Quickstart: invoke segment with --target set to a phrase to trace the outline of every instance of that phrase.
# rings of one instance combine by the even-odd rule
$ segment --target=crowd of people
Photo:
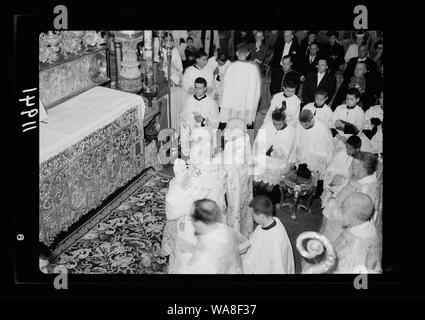
[[[321,202],[323,221],[320,231],[333,243],[338,260],[332,273],[356,273],[361,267],[371,273],[381,273],[382,213],[380,206],[380,198],[383,149],[383,44],[382,33],[368,31],[346,32],[326,31],[250,31],[191,30],[165,33],[164,42],[174,43],[171,62],[172,95],[171,100],[171,124],[180,137],[181,157],[174,162],[175,176],[171,182],[166,199],[167,224],[163,240],[163,253],[169,256],[169,273],[245,273],[250,274],[295,273],[293,250],[284,226],[275,215],[280,199],[279,187],[284,176],[310,180],[315,185],[314,198]],[[265,94],[264,83],[268,81],[267,92],[271,97],[263,122],[254,130],[260,103]],[[338,85],[337,77],[343,78]]]

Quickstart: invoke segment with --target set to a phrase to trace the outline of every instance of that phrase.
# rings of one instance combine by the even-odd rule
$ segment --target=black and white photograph
[[[40,84],[40,202],[39,215],[40,269],[47,273],[65,269],[70,273],[179,274],[274,274],[382,272],[383,114],[384,106],[383,77],[383,31],[313,30],[153,30],[91,31],[47,31],[40,34],[39,44]]]
[[[20,7],[13,15],[13,87],[15,120],[5,120],[11,127],[6,138],[14,166],[5,197],[16,208],[11,226],[14,256],[11,260],[15,291],[41,287],[52,296],[75,292],[90,296],[112,295],[129,296],[134,289],[138,298],[165,299],[169,301],[157,310],[165,315],[206,316],[232,314],[264,315],[265,307],[253,302],[271,297],[303,298],[323,290],[322,298],[339,297],[343,289],[354,295],[390,296],[392,291],[407,296],[407,285],[419,284],[419,276],[407,281],[417,268],[405,265],[417,259],[408,250],[416,251],[420,211],[421,189],[403,180],[406,175],[420,180],[416,173],[420,171],[419,139],[412,131],[421,127],[419,115],[402,99],[421,94],[408,86],[418,81],[395,74],[409,60],[394,47],[402,38],[383,23],[387,18],[379,5],[316,4],[306,11],[302,4],[284,5],[284,9],[217,12],[211,17],[161,8],[139,10],[129,4],[116,10],[108,5],[92,9],[87,6],[65,4],[41,5],[35,8]],[[239,305],[217,305],[207,312],[190,303],[186,312],[180,301],[185,290],[196,299],[239,299]],[[387,103],[386,160],[388,186],[383,197],[384,91]],[[384,86],[384,34],[388,53]],[[396,50],[400,59],[390,57]],[[414,141],[417,147],[406,147]]]

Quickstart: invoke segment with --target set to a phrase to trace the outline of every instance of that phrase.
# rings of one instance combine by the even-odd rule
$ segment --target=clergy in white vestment
[[[254,144],[254,181],[266,184],[269,191],[281,181],[282,177],[289,169],[289,158],[292,153],[295,142],[296,131],[294,127],[287,124],[286,115],[283,110],[275,109],[272,114],[272,120],[263,124],[258,131]]]
[[[278,217],[273,217],[273,205],[270,199],[265,196],[260,195],[255,197],[249,204],[250,209],[250,213],[253,217],[254,221],[258,224],[256,228],[249,238],[249,246],[245,254],[242,255],[243,270],[245,274],[295,274],[293,250],[285,228]]]
[[[272,99],[269,109],[267,112],[263,122],[264,123],[271,121],[272,112],[276,109],[280,109],[284,107],[288,125],[292,125],[295,129],[298,126],[299,122],[300,107],[301,101],[295,94],[297,83],[293,80],[286,80],[284,83],[284,91],[275,94]]]
[[[315,102],[308,103],[302,108],[304,109],[312,111],[314,118],[320,120],[321,122],[329,127],[329,129],[334,127],[334,117],[332,109],[325,103],[327,98],[328,98],[328,94],[326,89],[322,87],[318,87],[315,92]]]
[[[180,114],[184,105],[183,100],[181,85],[183,74],[183,68],[182,59],[177,46],[175,45],[172,34],[166,32],[163,37],[164,41],[164,46],[167,46],[161,48],[164,57],[163,62],[163,71],[167,80],[168,80],[168,63],[167,51],[166,47],[172,48],[171,51],[170,75],[171,83],[171,100],[170,104],[171,128],[175,129],[180,136]]]
[[[193,65],[188,67],[185,71],[183,77],[183,91],[186,96],[186,100],[190,97],[195,93],[194,86],[195,79],[200,77],[205,79],[207,82],[207,95],[213,98],[215,94],[214,81],[213,71],[209,68],[206,67],[207,61],[207,56],[205,52],[201,51],[196,54],[196,63]]]
[[[349,195],[344,201],[341,207],[342,223],[344,229],[334,243],[334,247],[337,258],[337,266],[334,273],[356,274],[363,273],[381,273],[382,239],[375,226],[370,220],[374,212],[374,205],[369,196],[363,193],[355,193]]]
[[[346,140],[350,135],[355,134],[360,134],[363,128],[364,118],[364,111],[358,104],[360,100],[360,92],[356,88],[352,88],[348,90],[346,98],[346,104],[343,104],[337,107],[334,112],[334,125],[333,130],[336,151],[338,151],[345,148],[345,144]]]
[[[230,60],[228,60],[226,53],[219,49],[215,51],[215,55],[208,59],[207,65],[212,71],[213,69],[215,88],[215,93],[216,91],[215,99],[220,106],[221,104],[222,95],[223,89],[223,85],[222,87],[224,75],[227,69],[231,64]]]
[[[377,163],[378,163],[377,156],[367,152],[359,152],[355,154],[354,153],[351,168],[351,176],[349,181],[338,191],[324,203],[323,216],[321,231],[330,241],[334,241],[338,237],[342,230],[342,218],[338,208],[347,197],[349,195],[354,192],[359,192],[367,194],[372,200],[375,205],[378,203],[379,182],[376,175]]]
[[[297,165],[305,163],[314,176],[315,179],[323,179],[326,168],[332,159],[334,146],[331,133],[328,127],[320,121],[314,118],[311,111],[302,109],[299,119],[301,121],[296,130],[296,139],[294,149],[290,161]]]
[[[200,77],[195,80],[194,86],[195,94],[187,100],[187,101],[180,116],[181,128],[181,143],[183,155],[188,156],[189,154],[189,149],[190,133],[194,128],[204,127],[209,131],[214,149],[215,143],[214,135],[216,135],[216,130],[219,124],[218,119],[219,112],[217,102],[210,97],[206,95],[207,87],[207,81],[203,78]]]
[[[367,135],[371,142],[372,148],[372,153],[377,153],[379,154],[383,152],[383,135],[382,131],[383,115],[383,92],[381,92],[379,100],[379,105],[372,106],[366,111],[365,116],[363,128],[363,132]]]
[[[250,126],[254,123],[260,99],[262,82],[260,70],[257,64],[247,60],[249,52],[247,45],[243,43],[239,45],[236,53],[238,60],[230,64],[225,72],[223,80],[223,90],[220,108],[219,122],[226,123],[231,119],[236,118],[241,119],[245,121],[246,125]]]
[[[247,211],[249,203],[253,196],[253,182],[250,164],[252,156],[252,150],[250,142],[250,138],[247,132],[245,121],[240,119],[230,119],[224,131],[225,146],[223,152],[220,154],[226,175],[225,181],[226,185],[227,207],[225,222],[237,232],[248,238],[253,230],[253,222],[252,218]]]
[[[221,211],[225,209],[225,196],[224,177],[225,173],[222,169],[222,165],[211,157],[211,152],[209,144],[209,133],[203,128],[196,128],[192,135],[192,144],[190,158],[187,164],[181,159],[176,159],[174,165],[175,178],[170,181],[169,189],[166,196],[166,208],[167,222],[164,233],[162,248],[164,255],[170,255],[169,269],[168,273],[177,273],[180,266],[184,261],[185,257],[182,253],[196,244],[193,225],[189,216],[191,206],[196,199],[209,198],[216,202]]]
[[[242,274],[242,264],[236,236],[232,229],[221,222],[221,215],[220,210],[216,203],[209,199],[201,199],[194,203],[191,216],[197,237],[197,243],[195,247],[188,250],[184,253],[186,257],[185,262],[179,269],[179,273],[188,274]]]
[[[321,196],[322,202],[322,207],[326,204],[330,197],[331,197],[341,189],[343,188],[346,183],[350,179],[351,173],[351,167],[354,154],[361,151],[361,146],[362,142],[360,138],[356,135],[352,135],[347,139],[346,144],[346,149],[338,151],[333,158],[327,167],[324,178],[324,191]]]

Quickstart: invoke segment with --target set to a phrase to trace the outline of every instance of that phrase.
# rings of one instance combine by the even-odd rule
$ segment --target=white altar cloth
[[[49,110],[47,123],[40,123],[40,155],[39,162],[40,164],[76,143],[93,132],[105,126],[115,120],[126,111],[136,106],[138,111],[137,113],[142,129],[145,110],[145,104],[142,97],[138,95],[107,88],[99,86],[91,89]]]

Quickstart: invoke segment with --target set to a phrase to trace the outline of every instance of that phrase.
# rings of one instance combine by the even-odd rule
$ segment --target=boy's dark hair
[[[286,119],[286,114],[283,110],[279,109],[275,109],[272,113],[272,119],[276,121],[285,121]]]
[[[287,80],[285,80],[284,83],[284,87],[287,88],[296,89],[297,85],[296,81],[291,79]]]
[[[313,118],[313,113],[308,109],[302,109],[299,116],[299,121],[302,123],[306,123],[310,122]]]
[[[328,91],[325,87],[321,86],[317,87],[314,93],[315,97],[317,95],[321,95],[325,97],[329,96],[328,95]]]
[[[249,53],[249,49],[247,44],[245,42],[241,42],[243,43],[238,44],[237,48],[237,52],[241,53],[242,54],[247,54]]]
[[[206,89],[207,85],[207,82],[204,78],[200,77],[199,77],[195,79],[195,85],[196,83],[201,84],[203,84]]]
[[[286,56],[282,57],[282,61],[285,59],[290,59],[290,62],[294,62],[292,60],[292,56],[290,55],[284,55]]]
[[[196,55],[196,59],[203,58],[201,57],[208,56],[206,52],[202,50],[198,51]]]
[[[225,62],[228,58],[228,57],[226,53],[227,52],[225,52],[220,49],[217,52],[218,61],[219,60],[223,62]]]
[[[248,207],[252,208],[255,215],[263,214],[266,216],[273,216],[273,205],[271,200],[266,196],[262,195],[258,195],[251,200]]]
[[[347,92],[346,96],[347,95],[351,95],[355,96],[356,99],[359,99],[361,96],[361,94],[359,90],[355,88],[350,88]]]
[[[360,149],[361,147],[361,139],[356,135],[352,135],[347,139],[346,143],[353,147],[355,149]]]

